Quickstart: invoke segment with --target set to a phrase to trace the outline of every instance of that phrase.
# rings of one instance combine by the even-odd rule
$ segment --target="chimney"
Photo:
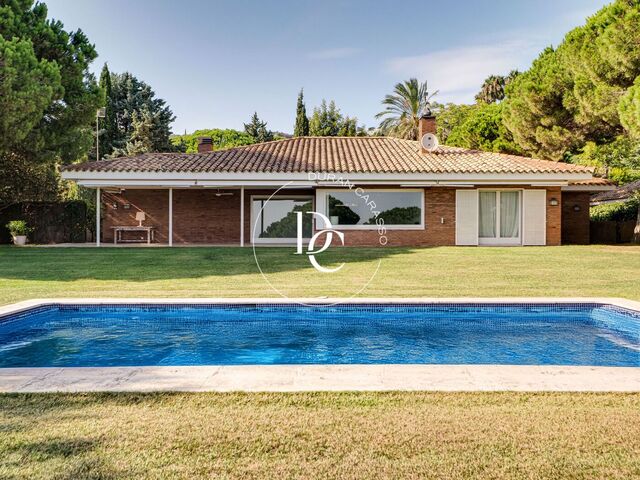
[[[209,152],[213,150],[213,145],[212,138],[210,137],[199,137],[198,140],[198,153],[202,153]]]
[[[418,140],[420,143],[422,138],[425,134],[430,133],[436,135],[436,117],[429,112],[429,113],[422,116],[419,120],[419,133]],[[428,151],[421,145],[421,149],[422,153],[426,153]]]

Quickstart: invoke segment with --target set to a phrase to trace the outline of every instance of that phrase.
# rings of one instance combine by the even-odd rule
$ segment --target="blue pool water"
[[[597,305],[347,305],[331,307],[309,307],[286,305],[215,305],[162,306],[154,305],[92,306],[52,305],[0,319],[0,367],[103,366],[292,364],[486,364],[640,366],[640,314],[611,306]]]

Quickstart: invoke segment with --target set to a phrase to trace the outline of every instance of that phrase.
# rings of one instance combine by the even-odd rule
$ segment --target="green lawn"
[[[292,297],[351,296],[363,287],[373,275],[371,282],[359,295],[372,297],[515,296],[614,296],[640,300],[640,246],[564,246],[533,248],[471,248],[449,247],[413,249],[405,248],[339,249],[319,258],[323,265],[334,266],[346,261],[345,266],[336,274],[322,274],[313,269],[304,255],[293,255],[293,248],[261,248],[256,252],[267,280],[285,295]],[[38,297],[234,297],[279,296],[259,273],[251,248],[102,248],[30,248],[0,247],[0,304]]]
[[[640,477],[640,395],[606,394],[426,393],[313,393],[304,394],[170,394],[0,395],[0,478],[56,478],[60,479],[111,478],[249,478],[345,478],[438,478],[625,479]]]
[[[154,394],[0,395],[0,478],[432,478],[640,478],[640,394],[397,393],[195,394]],[[507,248],[345,249],[320,257],[325,266],[347,263],[338,274],[320,274],[310,267],[306,258],[292,254],[291,249],[263,248],[257,251],[266,280],[259,274],[251,248],[102,249],[74,248],[0,248],[0,304],[38,297],[218,297],[276,296],[266,279],[288,296],[353,295],[381,266],[362,296],[614,296],[640,300],[640,246],[579,246],[573,247]]]

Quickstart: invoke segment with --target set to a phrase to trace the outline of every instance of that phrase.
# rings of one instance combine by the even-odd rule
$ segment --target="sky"
[[[91,69],[98,75],[105,61],[113,72],[129,71],[152,86],[158,96],[166,100],[176,116],[172,131],[179,134],[205,128],[242,128],[255,110],[273,131],[293,132],[297,94],[303,87],[308,115],[323,99],[334,100],[344,115],[355,116],[368,127],[377,126],[375,114],[382,110],[381,101],[396,83],[412,77],[427,81],[438,102],[471,103],[483,80],[491,74],[505,74],[514,69],[525,70],[546,46],[558,44],[569,30],[584,23],[585,19],[610,2],[603,0],[417,0],[394,1],[308,0],[236,1],[186,0],[45,0],[51,17],[63,22],[67,30],[83,29],[100,54]]]

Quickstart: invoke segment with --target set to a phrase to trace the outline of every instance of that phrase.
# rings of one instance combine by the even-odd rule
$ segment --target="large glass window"
[[[332,225],[376,226],[376,219],[382,218],[386,226],[396,226],[421,225],[423,216],[422,193],[417,191],[402,192],[398,191],[384,191],[376,190],[360,193],[351,190],[338,192],[329,192],[326,197],[327,201],[326,210]]]
[[[254,198],[252,201],[252,226],[255,226],[253,238],[256,240],[261,239],[286,239],[295,240],[297,236],[297,212],[309,212],[313,210],[313,202],[311,198],[279,198],[275,197],[270,200],[266,198]],[[304,213],[303,218],[303,237],[310,238],[312,234],[312,215]]]

